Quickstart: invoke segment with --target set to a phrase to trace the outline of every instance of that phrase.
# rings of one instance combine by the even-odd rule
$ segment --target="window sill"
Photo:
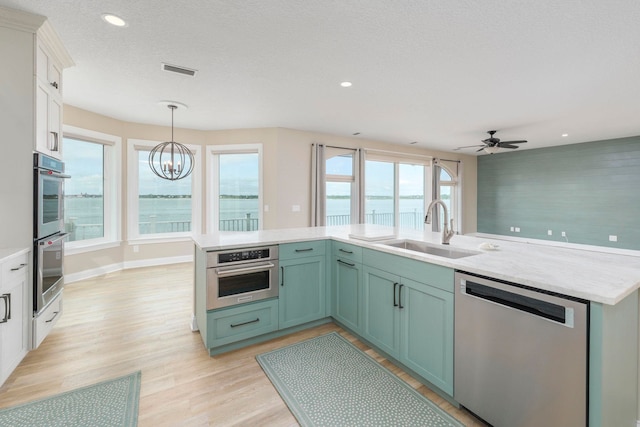
[[[179,235],[175,235],[171,236],[163,235],[150,235],[143,237],[138,237],[130,239],[127,242],[128,245],[134,245],[155,244],[164,243],[185,242],[189,242],[193,241],[191,235],[192,234],[183,234]]]
[[[64,248],[65,256],[78,254],[113,248],[121,246],[121,241],[95,241],[97,240],[90,241],[88,240],[86,241],[66,242]]]

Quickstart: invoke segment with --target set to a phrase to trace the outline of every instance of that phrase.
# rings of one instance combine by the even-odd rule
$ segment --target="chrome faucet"
[[[449,230],[448,224],[448,210],[446,205],[443,201],[439,199],[434,199],[429,205],[427,209],[427,213],[425,217],[425,224],[431,224],[431,216],[432,208],[436,205],[441,205],[443,209],[444,213],[444,224],[442,232],[442,244],[448,245],[451,239],[455,233],[453,229],[453,219],[450,220],[451,230]]]

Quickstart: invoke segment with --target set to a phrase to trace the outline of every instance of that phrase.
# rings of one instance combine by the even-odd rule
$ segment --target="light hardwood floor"
[[[65,288],[63,317],[38,349],[30,352],[0,389],[0,408],[8,407],[137,371],[142,370],[139,416],[139,426],[297,426],[297,422],[255,360],[257,354],[333,331],[337,331],[468,426],[484,426],[465,411],[457,409],[383,358],[348,332],[331,323],[214,357],[209,357],[199,334],[191,332],[189,325],[192,309],[192,263],[128,270],[70,284]]]

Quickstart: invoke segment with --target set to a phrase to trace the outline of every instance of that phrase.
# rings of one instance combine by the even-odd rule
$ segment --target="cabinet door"
[[[335,303],[334,312],[336,319],[355,332],[360,332],[361,316],[361,276],[362,268],[360,264],[344,260],[339,257],[334,257],[333,265],[334,269],[335,297]]]
[[[49,134],[51,155],[59,159],[62,159],[62,134],[61,130],[62,114],[62,104],[61,99],[54,96],[52,96],[48,105],[49,111]]]
[[[5,323],[0,323],[0,385],[5,380],[16,367],[22,359],[26,353],[26,343],[24,339],[24,307],[25,303],[24,298],[24,292],[27,280],[25,275],[21,280],[13,280],[8,287],[4,287],[0,293],[4,297],[0,299],[0,320],[7,319]]]
[[[326,317],[325,284],[325,274],[326,262],[324,256],[313,256],[299,259],[280,261],[279,320],[279,327],[282,329]]]
[[[49,123],[50,118],[49,115],[49,108],[50,96],[47,88],[40,82],[38,82],[36,89],[36,151],[49,155],[51,154],[50,144]]]
[[[400,283],[399,276],[370,267],[364,266],[364,311],[365,317],[363,334],[365,338],[385,352],[394,357],[398,357],[399,337],[399,315],[398,290]]]
[[[400,361],[404,364],[448,394],[453,396],[453,358],[454,298],[453,294],[427,285],[403,278],[402,283],[400,301],[401,307],[401,350]]]

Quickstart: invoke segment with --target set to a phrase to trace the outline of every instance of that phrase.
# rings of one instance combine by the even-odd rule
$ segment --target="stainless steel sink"
[[[462,258],[479,254],[482,252],[476,252],[457,249],[453,249],[442,246],[427,243],[408,239],[404,239],[402,240],[396,240],[389,242],[382,242],[383,245],[394,247],[427,254],[443,257],[454,259]]]

